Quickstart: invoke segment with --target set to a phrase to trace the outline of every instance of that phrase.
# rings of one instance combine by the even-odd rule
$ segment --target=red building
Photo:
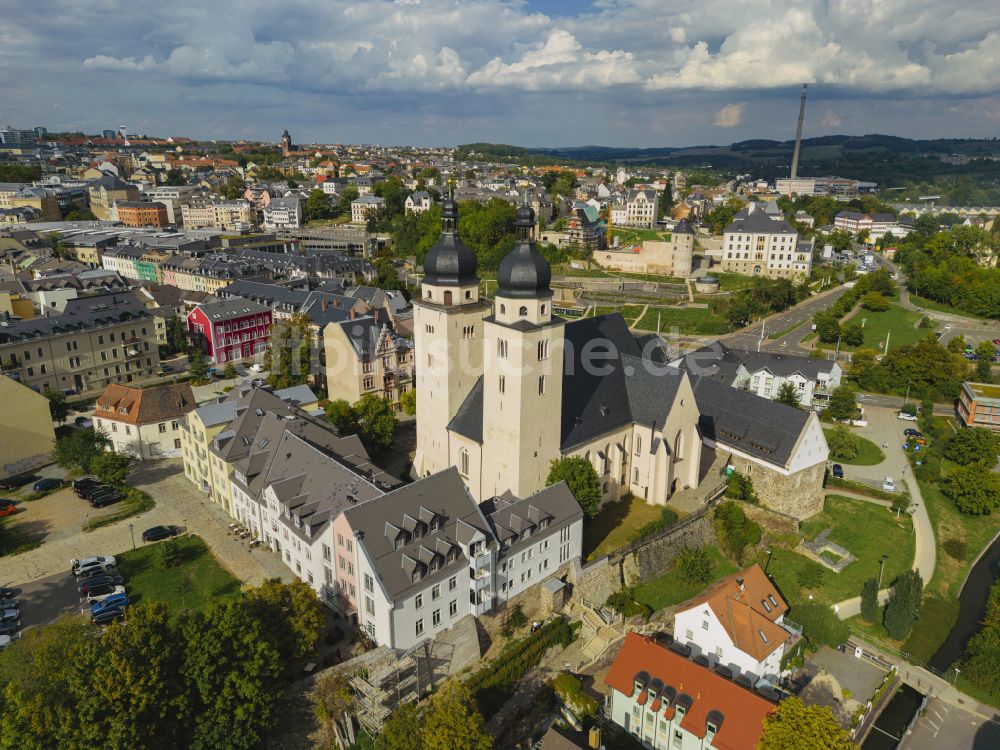
[[[143,202],[121,201],[116,204],[118,221],[127,226],[137,227],[148,226],[161,228],[169,226],[168,214],[165,204],[158,202]]]
[[[250,358],[267,350],[272,322],[272,312],[270,308],[258,303],[238,297],[229,299],[197,305],[187,316],[188,330],[193,340],[201,341],[207,357],[217,363],[223,363]]]

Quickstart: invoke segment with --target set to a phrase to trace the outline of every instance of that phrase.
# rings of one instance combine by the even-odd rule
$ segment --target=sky
[[[1000,4],[995,0],[421,0],[168,0],[0,0],[0,124],[91,132],[127,125],[129,133],[277,141],[286,127],[297,143],[370,143],[430,146],[486,141],[531,146],[609,145],[642,147],[724,144],[749,138],[793,139],[801,84],[810,83],[804,135],[885,133],[909,137],[995,137],[1000,129]]]

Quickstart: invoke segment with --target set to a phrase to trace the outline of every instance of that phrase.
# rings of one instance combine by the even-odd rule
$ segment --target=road
[[[989,719],[978,713],[974,713],[959,706],[952,705],[936,697],[930,699],[924,712],[918,719],[910,734],[904,737],[899,746],[900,750],[938,750],[945,747],[956,750],[994,750],[1000,747],[1000,723],[995,719]],[[980,707],[989,710],[985,705]]]
[[[913,476],[902,446],[904,439],[903,431],[914,423],[897,419],[893,410],[880,407],[872,407],[865,410],[869,425],[865,428],[848,428],[879,445],[887,445],[883,450],[886,456],[883,462],[874,466],[844,465],[846,478],[879,486],[885,477],[890,476],[899,484],[904,484],[911,495],[911,513],[915,537],[914,568],[918,570],[925,583],[931,579],[936,565],[936,548],[933,527],[918,485]],[[840,619],[846,619],[860,613],[860,596],[839,602],[835,607]],[[888,596],[889,589],[884,589],[878,593],[881,602]]]
[[[756,350],[759,342],[762,350],[808,356],[809,350],[801,347],[801,339],[812,331],[809,323],[814,314],[829,307],[847,291],[847,287],[839,286],[811,297],[781,313],[773,315],[761,322],[756,323],[735,333],[720,338],[728,345],[735,348]],[[788,329],[795,325],[799,326],[778,339],[770,339],[769,336]]]

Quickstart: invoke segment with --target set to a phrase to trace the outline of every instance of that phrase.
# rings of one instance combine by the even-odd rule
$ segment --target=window
[[[440,598],[440,586],[439,584],[432,587],[432,600],[435,601]]]
[[[435,627],[440,625],[441,617],[441,613],[440,609],[438,609],[433,611],[432,616],[432,625]]]
[[[415,596],[415,607],[418,609],[422,608],[423,604],[423,597],[422,593]]]
[[[464,476],[468,476],[469,472],[469,455],[468,451],[463,447],[460,451],[460,473]]]
[[[421,636],[424,632],[424,623],[422,619],[416,621],[415,630],[416,636]]]
[[[174,448],[176,449],[180,449],[181,447],[181,440],[179,439],[175,439],[174,442]]]
[[[709,631],[709,621],[707,620],[703,620],[702,625],[702,629],[707,631],[708,629]]]
[[[508,355],[508,344],[507,340],[503,339],[497,339],[498,348],[497,355],[499,359],[506,359]]]
[[[331,560],[331,549],[326,543],[322,544],[322,550],[323,558],[326,562]]]
[[[547,360],[549,356],[549,340],[543,340],[538,342],[538,357],[539,361]]]
[[[449,605],[449,616],[454,617],[457,612],[457,600],[452,600]]]
[[[538,395],[545,395],[545,375],[540,375],[538,381]]]
[[[457,576],[452,576],[449,580],[449,591],[454,591],[457,585]]]
[[[528,310],[526,306],[521,306],[519,309],[519,316],[523,317],[527,316],[528,312]]]
[[[505,394],[505,376],[500,374],[498,382],[498,390],[500,394]]]
[[[158,426],[158,432],[162,434],[167,432],[166,431],[166,424],[164,423],[159,423]]]
[[[370,597],[365,597],[365,602],[366,612],[370,615],[374,615],[375,613],[374,600]]]

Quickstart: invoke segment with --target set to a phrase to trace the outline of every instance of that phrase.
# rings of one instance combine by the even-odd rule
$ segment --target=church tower
[[[483,446],[482,495],[488,496],[509,490],[521,497],[543,488],[549,471],[549,462],[560,455],[564,341],[563,320],[552,316],[551,269],[535,245],[535,213],[529,206],[523,205],[517,210],[515,247],[501,262],[498,272],[498,289],[494,302],[494,314],[485,321],[485,373],[483,387]]]
[[[442,233],[440,239],[428,252],[424,261],[424,274],[419,299],[414,298],[414,332],[417,405],[417,446],[412,475],[419,478],[442,470],[450,466],[447,427],[483,372],[483,322],[490,304],[479,296],[478,262],[475,253],[462,242],[458,234],[458,204],[450,197],[442,204]]]
[[[281,139],[282,152],[283,156],[288,157],[292,149],[292,144],[291,137],[287,129],[285,129],[282,134]]]

